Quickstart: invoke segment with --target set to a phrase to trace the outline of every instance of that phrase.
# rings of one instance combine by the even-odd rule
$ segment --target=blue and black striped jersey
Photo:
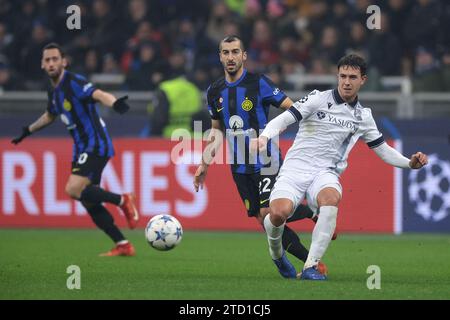
[[[94,154],[101,157],[110,157],[114,155],[114,151],[111,138],[107,131],[105,123],[101,118],[98,113],[96,102],[93,100],[92,95],[96,88],[83,77],[65,70],[63,78],[57,87],[48,91],[48,102],[47,111],[53,115],[60,115],[62,121],[66,126],[70,133],[74,141],[73,152],[73,161],[76,161],[79,155],[85,152]]]
[[[233,172],[247,174],[259,172],[263,166],[259,158],[255,159],[250,159],[249,150],[249,144],[250,138],[255,138],[265,127],[268,121],[269,111],[270,104],[278,108],[287,97],[269,78],[264,75],[255,74],[248,72],[245,68],[242,76],[236,81],[232,83],[227,82],[224,76],[213,83],[207,90],[207,96],[208,108],[212,119],[220,120],[227,133],[227,138],[232,154],[233,160],[231,166]],[[274,157],[277,161],[281,161],[281,154],[277,149],[278,157]],[[246,143],[239,143],[239,138],[243,138],[240,140]],[[269,157],[271,151],[269,146]]]

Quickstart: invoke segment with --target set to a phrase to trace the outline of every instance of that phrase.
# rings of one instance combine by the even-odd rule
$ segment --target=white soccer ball
[[[172,249],[179,244],[182,238],[183,234],[182,226],[178,220],[174,217],[170,215],[165,214],[161,214],[155,216],[150,219],[145,229],[145,235],[146,239],[151,246],[156,249],[163,251],[167,251]]]

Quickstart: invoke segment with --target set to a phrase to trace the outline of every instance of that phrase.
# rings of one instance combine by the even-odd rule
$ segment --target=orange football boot
[[[135,254],[135,250],[133,246],[130,242],[128,242],[124,244],[116,245],[114,248],[109,251],[105,253],[100,254],[100,256],[104,257],[109,256],[134,256]]]
[[[123,199],[123,203],[120,207],[124,214],[127,220],[130,229],[134,229],[136,226],[139,220],[139,215],[135,202],[136,198],[134,194],[132,193],[128,193],[130,194],[126,194],[122,195]]]

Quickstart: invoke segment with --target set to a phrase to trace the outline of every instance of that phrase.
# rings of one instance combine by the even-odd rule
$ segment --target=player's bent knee
[[[67,184],[65,188],[65,191],[68,196],[75,200],[79,200],[80,196],[81,196],[82,188],[81,188],[78,186],[77,185]]]
[[[282,202],[278,202],[277,200],[273,200],[275,201],[271,202],[270,209],[270,214],[273,219],[284,222],[288,218],[292,211],[292,205],[289,204],[291,203]]]
[[[322,206],[338,206],[339,203],[341,199],[341,195],[336,189],[332,188],[326,188],[320,192],[317,198],[318,205],[321,207]]]

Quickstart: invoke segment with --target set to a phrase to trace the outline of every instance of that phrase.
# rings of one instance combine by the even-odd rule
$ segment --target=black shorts
[[[96,155],[89,153],[82,153],[78,158],[76,162],[72,162],[72,167],[71,174],[77,175],[89,178],[92,184],[99,185],[101,180],[101,176],[104,168],[109,160],[109,157],[100,157]]]
[[[233,173],[233,178],[239,192],[241,198],[247,210],[248,217],[257,216],[259,213],[260,208],[265,208],[269,207],[269,202],[270,194],[274,185],[277,175],[262,175],[259,173],[249,174],[245,174]]]

